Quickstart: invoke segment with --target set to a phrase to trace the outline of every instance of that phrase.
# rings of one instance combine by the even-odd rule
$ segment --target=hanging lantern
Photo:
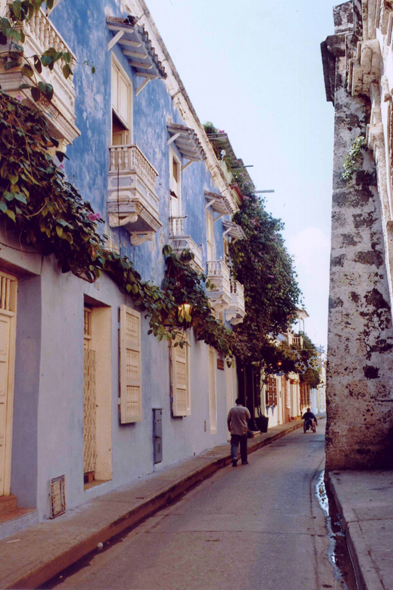
[[[178,306],[178,311],[179,317],[184,319],[189,322],[191,322],[191,315],[192,305],[188,303],[184,303]]]

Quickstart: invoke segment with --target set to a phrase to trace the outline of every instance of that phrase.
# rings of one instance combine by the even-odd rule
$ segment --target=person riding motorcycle
[[[319,425],[318,424],[316,416],[312,413],[310,408],[307,408],[307,412],[301,417],[304,421],[303,425],[304,429],[304,432],[306,432],[310,426],[315,433],[315,428],[313,424],[313,420],[315,422],[315,426]]]

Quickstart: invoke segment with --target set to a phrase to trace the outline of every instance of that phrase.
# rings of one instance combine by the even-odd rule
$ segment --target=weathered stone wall
[[[328,343],[327,393],[327,437],[326,442],[327,470],[374,468],[391,465],[393,457],[393,405],[392,401],[393,359],[393,333],[384,246],[380,202],[377,187],[377,174],[372,152],[368,149],[362,150],[357,171],[350,181],[342,179],[343,162],[355,139],[360,135],[366,136],[366,128],[370,118],[370,101],[368,97],[358,96],[354,97],[346,90],[348,58],[354,53],[360,28],[359,22],[360,16],[353,2],[347,2],[334,10],[336,34],[328,38],[323,46],[325,77],[328,99],[335,104],[335,121],[331,262]]]

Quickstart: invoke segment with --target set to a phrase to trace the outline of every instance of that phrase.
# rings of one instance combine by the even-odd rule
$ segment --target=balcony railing
[[[181,254],[182,251],[186,249],[193,253],[194,259],[190,265],[201,274],[204,271],[202,258],[202,252],[192,238],[184,233],[184,221],[185,217],[171,217],[169,220],[169,224],[170,244],[173,250],[177,254]]]
[[[169,220],[169,231],[170,237],[179,236],[183,236],[184,234],[184,222],[185,216],[180,216],[182,217],[170,217]]]
[[[293,345],[299,347],[299,348],[303,348],[303,336],[299,335],[295,335],[294,337],[293,335],[292,343]]]
[[[41,73],[35,72],[35,78],[37,82],[50,83],[55,91],[51,103],[43,98],[37,104],[47,118],[54,136],[68,144],[81,134],[75,124],[75,92],[72,75],[65,79],[62,70],[61,60],[56,62],[52,71],[47,68],[43,67]],[[26,37],[24,45],[24,56],[40,55],[51,46],[59,52],[70,52],[74,63],[77,59],[70,48],[52,23],[40,8],[35,14],[30,21],[24,24],[24,30]],[[33,103],[29,89],[20,90],[20,85],[25,83],[30,84],[31,80],[23,76],[21,69],[24,63],[22,59],[19,67],[8,70],[4,69],[5,62],[0,59],[0,83],[4,91],[10,94],[21,94],[24,98],[26,104]],[[7,59],[9,45],[0,46],[0,57]]]
[[[159,199],[156,193],[155,185],[158,174],[147,158],[136,145],[122,145],[110,147],[110,166],[108,178],[108,204],[109,220],[111,227],[123,226],[131,233],[131,241],[132,245],[138,245],[147,240],[152,240],[155,232],[159,230],[162,225],[159,219]]]
[[[110,149],[110,174],[125,173],[136,173],[142,178],[144,183],[155,193],[156,185],[157,172],[141,151],[136,145],[121,145],[119,146],[112,146]],[[155,199],[155,204],[158,208],[158,196]]]
[[[208,295],[211,301],[212,306],[218,311],[222,311],[228,307],[231,301],[230,274],[229,268],[223,260],[216,261],[207,261],[208,273],[207,271],[208,280],[212,283],[212,287],[208,290]]]
[[[244,318],[245,314],[244,288],[242,284],[232,279],[230,281],[231,301],[225,313],[226,318],[231,324],[235,325],[242,322]]]

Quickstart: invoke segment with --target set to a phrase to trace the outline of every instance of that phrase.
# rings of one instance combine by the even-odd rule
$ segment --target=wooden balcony
[[[192,238],[184,233],[184,221],[185,217],[171,217],[169,220],[169,228],[170,244],[174,252],[179,255],[185,248],[194,254],[194,259],[191,264],[191,265],[197,272],[202,273],[204,272],[202,257],[202,252]]]
[[[231,300],[229,306],[226,310],[225,313],[226,320],[229,321],[233,326],[242,322],[245,316],[245,309],[244,288],[242,284],[237,281],[231,279],[230,284],[231,296]]]
[[[216,261],[208,261],[207,264],[208,269],[207,274],[208,280],[214,285],[207,293],[213,308],[218,312],[227,309],[231,302],[230,273],[229,268],[224,261],[220,260]]]
[[[110,147],[110,168],[108,178],[108,204],[109,222],[111,227],[124,227],[130,232],[132,245],[138,245],[148,240],[152,240],[155,233],[163,226],[159,220],[159,199],[156,193],[156,180],[158,173],[136,145],[123,145]]]
[[[79,136],[80,132],[75,123],[75,92],[72,74],[67,80],[63,74],[61,61],[56,63],[52,71],[43,66],[42,73],[35,72],[36,83],[41,82],[53,85],[54,93],[51,103],[43,97],[38,103],[34,103],[29,89],[19,90],[21,84],[31,84],[31,80],[23,75],[21,69],[25,61],[21,60],[20,67],[6,70],[5,65],[8,60],[9,44],[0,46],[0,83],[2,90],[13,96],[21,95],[26,105],[37,105],[46,117],[53,135],[65,145],[70,144]],[[24,25],[24,30],[26,37],[24,45],[24,56],[40,55],[51,46],[59,52],[67,52],[71,54],[75,63],[76,57],[54,26],[41,9],[40,9],[29,22]]]

